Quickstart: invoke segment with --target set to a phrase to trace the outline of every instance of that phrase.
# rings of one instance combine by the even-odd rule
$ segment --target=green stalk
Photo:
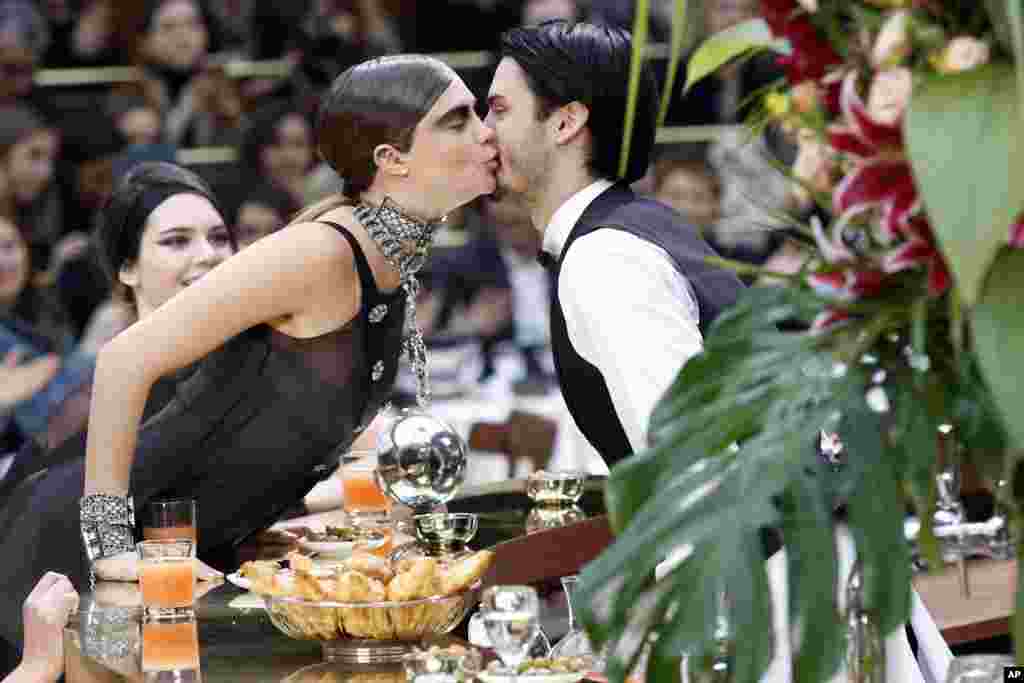
[[[672,97],[679,64],[681,60],[682,51],[686,35],[687,0],[675,0],[670,39],[670,51],[666,79],[658,113],[657,124],[659,128],[664,124]]]
[[[955,286],[951,288],[949,295],[950,317],[950,326],[951,342],[955,361],[959,363],[962,356],[964,341],[964,330],[963,309],[961,300],[958,294],[958,290]]]
[[[1010,34],[1013,48],[1018,100],[1018,117],[1024,122],[1024,8],[1019,0],[1006,0],[1007,14],[1010,26]]]
[[[1012,632],[1014,649],[1018,662],[1024,649],[1024,571],[1017,571],[1016,597],[1015,602],[1016,606],[1012,620]],[[1017,551],[1016,556],[1020,558],[1024,549],[1024,535],[1019,531],[1024,528],[1024,513],[1019,509],[1014,509],[1014,527],[1017,531]]]
[[[646,48],[649,18],[649,0],[638,0],[635,15],[633,28],[631,64],[627,95],[627,104],[624,122],[624,132],[620,154],[618,174],[619,179],[625,177],[628,165],[639,91],[640,77]]]

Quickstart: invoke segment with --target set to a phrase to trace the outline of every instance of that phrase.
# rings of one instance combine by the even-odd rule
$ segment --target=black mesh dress
[[[199,362],[196,372],[178,385],[175,397],[141,427],[130,481],[138,518],[146,502],[156,497],[190,496],[197,500],[198,556],[223,569],[223,558],[246,537],[273,524],[286,509],[297,504],[317,481],[331,474],[340,456],[379,411],[395,381],[405,316],[405,292],[380,293],[360,244],[343,227],[332,224],[350,242],[362,287],[361,306],[356,317],[339,329],[314,338],[297,340],[262,324],[238,336]],[[88,567],[80,534],[78,507],[84,484],[84,457],[79,453],[18,485],[0,510],[0,637],[20,644],[21,604],[40,576],[50,569],[67,574],[79,590],[88,590]]]

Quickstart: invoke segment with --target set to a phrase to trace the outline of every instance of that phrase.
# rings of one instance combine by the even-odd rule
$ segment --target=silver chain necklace
[[[416,302],[420,287],[416,274],[426,262],[433,235],[444,222],[444,218],[437,222],[421,221],[406,214],[389,197],[385,197],[379,206],[374,207],[363,203],[356,204],[353,208],[354,214],[389,262],[399,273],[402,287],[406,295],[406,329],[403,339],[403,349],[409,360],[417,383],[416,394],[418,407],[425,408],[431,398],[428,384],[427,357],[426,347],[416,319]],[[411,250],[403,249],[403,243],[410,243],[414,246]]]

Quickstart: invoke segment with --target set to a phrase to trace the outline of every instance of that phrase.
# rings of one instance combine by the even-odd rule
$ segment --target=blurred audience
[[[20,231],[8,220],[0,219],[0,356],[10,363],[13,352],[16,364],[55,354],[61,357],[61,367],[44,387],[0,412],[0,453],[9,453],[17,450],[28,440],[45,441],[51,417],[61,409],[63,402],[86,385],[91,377],[94,360],[93,354],[76,352],[74,341],[50,293],[32,283],[29,248]]]
[[[237,83],[226,75],[223,66],[209,54],[210,32],[209,21],[201,4],[194,0],[149,0],[140,21],[135,53],[146,74],[147,99],[159,103],[164,120],[164,141],[177,146],[221,145],[236,142],[238,128],[243,118],[243,105]]]
[[[235,189],[236,194],[233,200],[228,200],[228,219],[235,227],[236,238],[240,249],[245,247],[283,227],[301,207],[287,191],[268,183],[263,183],[252,186],[246,185]]]
[[[58,134],[31,109],[18,103],[0,106],[0,214],[15,222],[22,231],[32,253],[33,267],[39,271],[48,268],[51,248],[63,232],[61,201],[54,180],[59,143]]]
[[[240,151],[240,164],[245,173],[250,174],[252,180],[267,184],[286,192],[291,196],[295,204],[302,205],[314,162],[313,132],[309,122],[293,102],[285,100],[266,104],[249,116]]]

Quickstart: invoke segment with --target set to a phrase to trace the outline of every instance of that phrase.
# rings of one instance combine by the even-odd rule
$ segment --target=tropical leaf
[[[1024,448],[1024,425],[1019,417],[1020,406],[1024,404],[1024,366],[1021,362],[1019,340],[1024,339],[1024,309],[1021,305],[1020,295],[1024,288],[1024,250],[1006,249],[1000,254],[987,278],[982,296],[972,315],[973,339],[978,360],[1006,430],[1016,448]]]
[[[988,13],[993,30],[1002,48],[1014,58],[1019,95],[1024,99],[1024,8],[1020,0],[985,0],[984,4]],[[1020,111],[1024,112],[1024,105]]]
[[[686,91],[696,83],[714,72],[729,61],[752,52],[769,49],[785,53],[788,49],[785,43],[774,37],[767,23],[762,19],[751,19],[719,32],[709,38],[700,45],[690,58],[687,69]]]
[[[686,36],[687,24],[687,0],[674,0],[674,8],[671,27],[670,50],[666,78],[663,89],[656,126],[661,127],[666,119],[673,94],[679,63],[682,57],[682,52]]]
[[[1006,64],[991,64],[971,71],[929,79],[914,91],[905,121],[907,148],[913,167],[914,176],[943,252],[955,276],[959,291],[969,306],[978,300],[986,273],[999,249],[1007,243],[1010,229],[1024,205],[1024,147],[1014,68]]]
[[[770,659],[770,604],[761,543],[750,543],[764,527],[782,526],[791,555],[789,581],[793,601],[791,622],[815,629],[814,645],[799,650],[798,665],[805,672],[834,672],[841,644],[834,604],[835,550],[831,532],[831,511],[838,505],[828,480],[833,475],[820,465],[815,446],[817,434],[850,397],[863,397],[851,388],[864,381],[861,371],[834,372],[828,355],[819,348],[829,336],[777,332],[778,323],[806,318],[818,302],[801,290],[769,287],[747,289],[733,308],[718,319],[706,337],[704,353],[687,363],[657,408],[651,423],[652,448],[615,467],[605,492],[617,537],[615,543],[583,571],[580,588],[581,618],[597,642],[609,642],[616,655],[610,678],[622,681],[637,651],[620,645],[624,633],[642,631],[656,637],[648,665],[648,680],[669,673],[682,652],[704,653],[715,646],[713,598],[724,583],[737,649],[732,657],[738,681],[757,681]],[[652,583],[649,576],[672,548],[690,548],[690,558],[663,579]]]

